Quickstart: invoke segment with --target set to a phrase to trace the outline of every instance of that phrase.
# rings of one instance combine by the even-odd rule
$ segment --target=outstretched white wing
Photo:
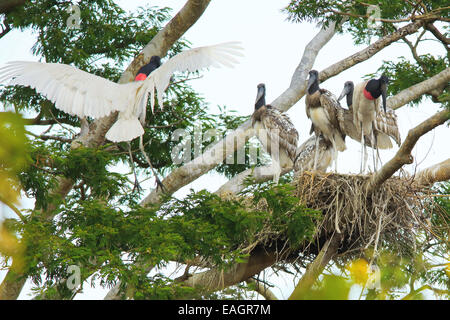
[[[68,65],[55,63],[46,63],[22,61],[10,62],[4,67],[0,69],[0,83],[7,82],[11,85],[18,85],[29,86],[45,96],[54,103],[57,108],[67,113],[81,117],[88,117],[98,118],[106,116],[115,111],[124,111],[135,94],[137,85],[136,83],[123,84],[118,84]]]
[[[235,56],[244,56],[241,52],[242,48],[239,42],[228,42],[215,45],[200,47],[179,53],[170,59],[157,69],[152,72],[146,80],[146,87],[150,94],[152,111],[154,108],[154,93],[156,88],[159,103],[162,103],[162,96],[170,81],[172,74],[176,71],[188,71],[193,72],[206,67],[218,67],[223,66],[232,67],[238,62],[235,58]]]

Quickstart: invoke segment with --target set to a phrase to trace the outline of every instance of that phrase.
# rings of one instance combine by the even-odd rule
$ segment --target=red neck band
[[[363,93],[366,99],[371,100],[375,100],[375,99],[371,94],[371,93],[364,88]]]
[[[139,73],[135,78],[135,81],[139,81],[144,80],[148,77],[143,73]]]

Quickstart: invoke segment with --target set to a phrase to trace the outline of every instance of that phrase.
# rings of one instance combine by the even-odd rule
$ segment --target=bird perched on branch
[[[120,112],[117,120],[107,133],[106,138],[112,142],[129,141],[141,135],[145,132],[141,124],[145,123],[145,117],[148,97],[150,93],[151,107],[154,111],[155,101],[155,91],[158,102],[162,108],[162,96],[169,83],[172,74],[176,71],[193,71],[212,66],[225,66],[232,67],[237,61],[234,56],[242,56],[241,51],[242,47],[235,41],[215,45],[196,48],[182,52],[169,59],[150,74],[145,80],[121,84],[116,83],[65,64],[16,61],[10,62],[4,67],[0,69],[0,83],[9,80],[9,85],[17,85],[30,86],[53,102],[57,108],[72,115],[80,117],[102,118],[116,111]]]
[[[384,149],[388,148],[392,148],[392,144],[388,136],[392,136],[399,144],[400,138],[396,121],[396,115],[392,112],[386,113],[386,100],[387,86],[389,79],[383,75],[378,79],[373,79],[357,84],[355,87],[352,82],[347,81],[341,94],[338,100],[340,100],[346,95],[348,104],[350,103],[353,114],[353,122],[359,132],[361,132],[361,163],[360,170],[361,174],[365,170],[367,154],[364,140],[369,140],[372,147],[373,145],[373,154],[374,170],[376,170],[377,164],[377,160],[375,154],[375,148],[378,155],[378,148]],[[381,114],[380,105],[382,103],[385,115]],[[393,124],[390,128],[387,121],[383,121],[383,117]],[[392,131],[391,134],[381,131],[382,127],[387,131]],[[379,129],[378,122],[381,124]]]
[[[287,115],[282,113],[276,108],[270,105],[266,105],[265,98],[266,89],[264,84],[262,83],[257,86],[257,94],[254,112],[252,116],[252,125],[258,138],[266,152],[270,154],[272,159],[272,165],[274,169],[274,175],[273,182],[278,183],[282,169],[292,167],[295,159],[299,135],[293,124]]]
[[[306,113],[309,119],[311,119],[312,123],[310,134],[314,132],[316,136],[316,141],[314,165],[314,170],[317,169],[319,136],[322,135],[326,142],[330,142],[334,152],[333,159],[335,163],[335,170],[337,171],[337,152],[346,150],[345,139],[345,135],[341,130],[339,125],[337,112],[340,107],[339,103],[335,96],[330,91],[319,88],[319,78],[318,71],[312,69],[309,73],[309,77],[307,86],[306,105]]]

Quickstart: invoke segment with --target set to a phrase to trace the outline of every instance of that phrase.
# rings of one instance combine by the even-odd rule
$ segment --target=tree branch
[[[299,281],[296,286],[296,287],[289,298],[289,300],[296,300],[303,299],[310,290],[317,278],[322,273],[324,269],[331,259],[335,256],[338,251],[340,244],[341,237],[335,234],[329,239],[328,239],[313,262],[309,264],[305,273]]]
[[[439,31],[432,23],[429,23],[425,25],[425,29],[429,31],[443,44],[447,51],[448,53],[450,50],[449,46],[450,44],[450,38],[448,38]]]
[[[396,171],[406,164],[410,164],[414,161],[411,152],[419,138],[428,132],[450,119],[450,110],[444,110],[437,113],[414,128],[409,131],[407,137],[394,157],[372,176],[368,186],[368,190],[372,190],[380,186],[385,181],[391,177]]]
[[[401,92],[390,98],[387,102],[387,106],[392,109],[397,109],[422,95],[427,93],[433,90],[446,88],[450,79],[450,67],[449,67],[432,77],[401,91]]]
[[[254,290],[262,296],[267,300],[278,300],[277,298],[270,289],[259,281],[256,280],[252,278],[250,278],[246,280],[247,284],[250,284],[256,288]]]
[[[223,289],[232,285],[234,285],[247,280],[251,277],[259,273],[276,262],[278,255],[274,252],[268,252],[267,250],[261,249],[257,250],[255,249],[250,255],[246,262],[237,264],[231,268],[224,270],[220,268],[214,268],[197,274],[189,275],[187,279],[180,279],[184,285],[203,289],[207,292],[211,292]]]
[[[321,82],[323,82],[328,79],[357,64],[367,60],[386,47],[404,37],[411,34],[417,32],[425,23],[422,19],[409,24],[386,36],[376,41],[376,42],[362,50],[330,66],[323,70],[319,74],[319,78]]]

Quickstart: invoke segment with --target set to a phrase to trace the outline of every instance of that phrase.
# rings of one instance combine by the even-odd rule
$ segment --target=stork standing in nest
[[[314,166],[314,170],[317,170],[319,142],[319,136],[322,135],[326,142],[331,143],[334,152],[333,159],[335,163],[335,170],[337,173],[337,157],[338,151],[343,151],[346,149],[345,140],[345,135],[340,129],[337,112],[340,107],[340,105],[336,97],[329,91],[319,87],[319,78],[318,71],[312,69],[309,73],[309,77],[307,86],[306,105],[306,113],[309,119],[311,119],[312,123],[310,134],[314,132],[316,136],[316,140]]]
[[[397,121],[397,116],[394,110],[387,108],[386,112],[380,112],[377,116],[375,120],[376,125],[376,129],[374,133],[378,144],[378,149],[389,149],[393,147],[390,139],[393,139],[395,143],[399,146],[401,145],[401,138]],[[348,81],[344,83],[344,88],[338,100],[342,100],[345,96],[348,109],[353,112],[352,100],[353,100],[354,83],[352,81]],[[365,144],[372,147],[369,140],[365,139]]]
[[[364,172],[366,166],[367,154],[364,139],[369,140],[373,151],[373,156],[374,170],[376,171],[378,162],[375,153],[375,148],[378,155],[378,148],[385,149],[393,147],[390,141],[389,136],[379,130],[377,123],[377,119],[382,119],[383,115],[381,114],[380,105],[382,101],[385,117],[395,119],[396,126],[396,118],[392,118],[393,112],[387,115],[386,110],[386,98],[387,86],[389,79],[383,75],[378,79],[372,79],[358,84],[354,87],[353,83],[347,82],[338,100],[340,100],[347,95],[347,104],[351,103],[352,108],[354,125],[361,134],[361,160],[360,173]],[[399,139],[399,135],[393,134],[398,137],[397,142]]]
[[[258,138],[266,152],[270,154],[272,159],[272,166],[274,170],[273,181],[277,184],[282,170],[293,166],[296,157],[296,153],[299,135],[293,124],[287,115],[282,113],[276,108],[270,105],[266,105],[265,98],[266,89],[264,84],[262,83],[257,86],[257,94],[254,112],[252,116],[252,125]]]

